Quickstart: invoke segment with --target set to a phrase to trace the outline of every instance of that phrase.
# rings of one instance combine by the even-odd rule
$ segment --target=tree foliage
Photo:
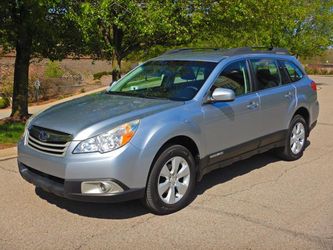
[[[70,21],[67,17],[67,2],[60,0],[41,0],[37,1],[33,0],[11,0],[0,2],[0,44],[5,52],[15,50],[16,54],[14,76],[13,104],[11,116],[23,119],[28,116],[28,76],[30,59],[37,57],[49,58],[52,60],[64,58],[68,53],[78,52],[78,44],[82,40],[74,22]]]
[[[120,70],[122,60],[134,52],[151,48],[158,45],[167,46],[174,46],[188,43],[193,40],[194,35],[198,32],[200,23],[203,19],[203,13],[196,8],[203,4],[199,1],[173,1],[169,0],[161,1],[156,0],[144,1],[122,0],[102,0],[98,1],[90,0],[91,1],[80,2],[72,4],[71,9],[72,19],[78,23],[84,35],[85,40],[89,46],[91,53],[97,57],[107,59],[112,61],[113,66]]]
[[[209,10],[209,20],[211,28],[208,32],[201,36],[198,43],[215,47],[263,46],[266,47],[282,47],[287,48],[293,53],[297,55],[308,56],[312,56],[325,50],[333,43],[333,2],[329,0],[259,0],[233,1],[226,0],[222,1],[211,1],[211,7]]]
[[[157,52],[167,47],[182,46],[223,47],[258,46],[272,46],[288,48],[292,53],[305,57],[315,55],[333,45],[333,0],[184,0],[180,1],[172,0],[40,0],[9,0],[0,2],[0,44],[5,51],[16,50],[12,116],[24,117],[28,115],[27,103],[29,63],[31,58],[38,57],[46,57],[52,60],[63,58],[70,53],[91,55],[97,58],[111,60],[113,65],[115,79],[120,76],[121,61],[131,55],[148,51]]]

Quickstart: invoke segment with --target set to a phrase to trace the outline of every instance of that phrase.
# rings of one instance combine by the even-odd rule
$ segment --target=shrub
[[[307,74],[312,75],[332,75],[333,73],[333,71],[328,69],[316,67],[311,67],[305,66],[305,70]]]
[[[306,66],[305,65],[305,70],[307,74],[312,75],[314,74],[314,72],[313,68]]]
[[[0,109],[6,108],[9,107],[10,103],[9,99],[5,97],[1,97],[0,95]]]
[[[45,73],[46,77],[51,78],[58,78],[63,76],[64,72],[59,63],[57,62],[48,61],[46,66]]]
[[[93,74],[93,79],[96,80],[100,80],[102,76],[107,75],[111,75],[112,73],[112,71],[102,71],[104,72],[100,72]]]

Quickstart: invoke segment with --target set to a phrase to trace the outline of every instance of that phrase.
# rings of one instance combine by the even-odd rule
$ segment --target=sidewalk
[[[34,114],[34,113],[42,111],[54,105],[68,101],[74,99],[87,95],[101,91],[105,90],[108,87],[106,86],[88,92],[76,95],[69,97],[53,102],[41,105],[37,105],[35,106],[29,107],[29,113]],[[14,148],[9,148],[1,150],[0,151],[0,161],[7,160],[5,159],[15,158],[17,155],[17,151],[16,147],[12,147]],[[10,116],[11,110],[12,109],[3,109],[5,110],[0,110],[0,119],[2,119]]]
[[[0,150],[0,161],[8,160],[9,159],[18,157],[17,156],[17,148],[15,147],[11,148],[8,148]]]

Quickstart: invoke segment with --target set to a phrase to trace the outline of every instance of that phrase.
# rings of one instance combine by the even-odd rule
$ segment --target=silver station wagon
[[[135,199],[142,199],[145,205],[155,214],[165,214],[177,211],[189,203],[196,184],[208,172],[235,162],[272,149],[284,160],[296,160],[302,156],[311,129],[316,125],[319,109],[317,98],[316,85],[306,74],[300,63],[285,50],[276,48],[257,50],[250,48],[232,49],[181,49],[170,51],[158,57],[141,64],[103,92],[86,96],[54,106],[31,118],[27,123],[24,135],[18,146],[18,160],[19,170],[23,178],[46,191],[70,199],[95,202],[114,202]]]

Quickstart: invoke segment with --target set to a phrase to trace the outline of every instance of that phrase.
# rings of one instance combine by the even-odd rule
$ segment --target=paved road
[[[303,158],[295,162],[283,162],[268,154],[260,155],[207,175],[197,187],[195,200],[186,208],[174,214],[166,216],[156,216],[149,213],[136,201],[119,204],[90,204],[68,201],[46,193],[23,181],[17,173],[15,159],[0,162],[0,249],[16,249],[25,248],[29,249],[98,248],[137,248],[141,249],[172,248],[204,248],[221,249],[225,248],[254,249],[333,249],[333,98],[333,78],[316,79],[320,84],[321,113],[318,125],[309,138],[310,143]]]

